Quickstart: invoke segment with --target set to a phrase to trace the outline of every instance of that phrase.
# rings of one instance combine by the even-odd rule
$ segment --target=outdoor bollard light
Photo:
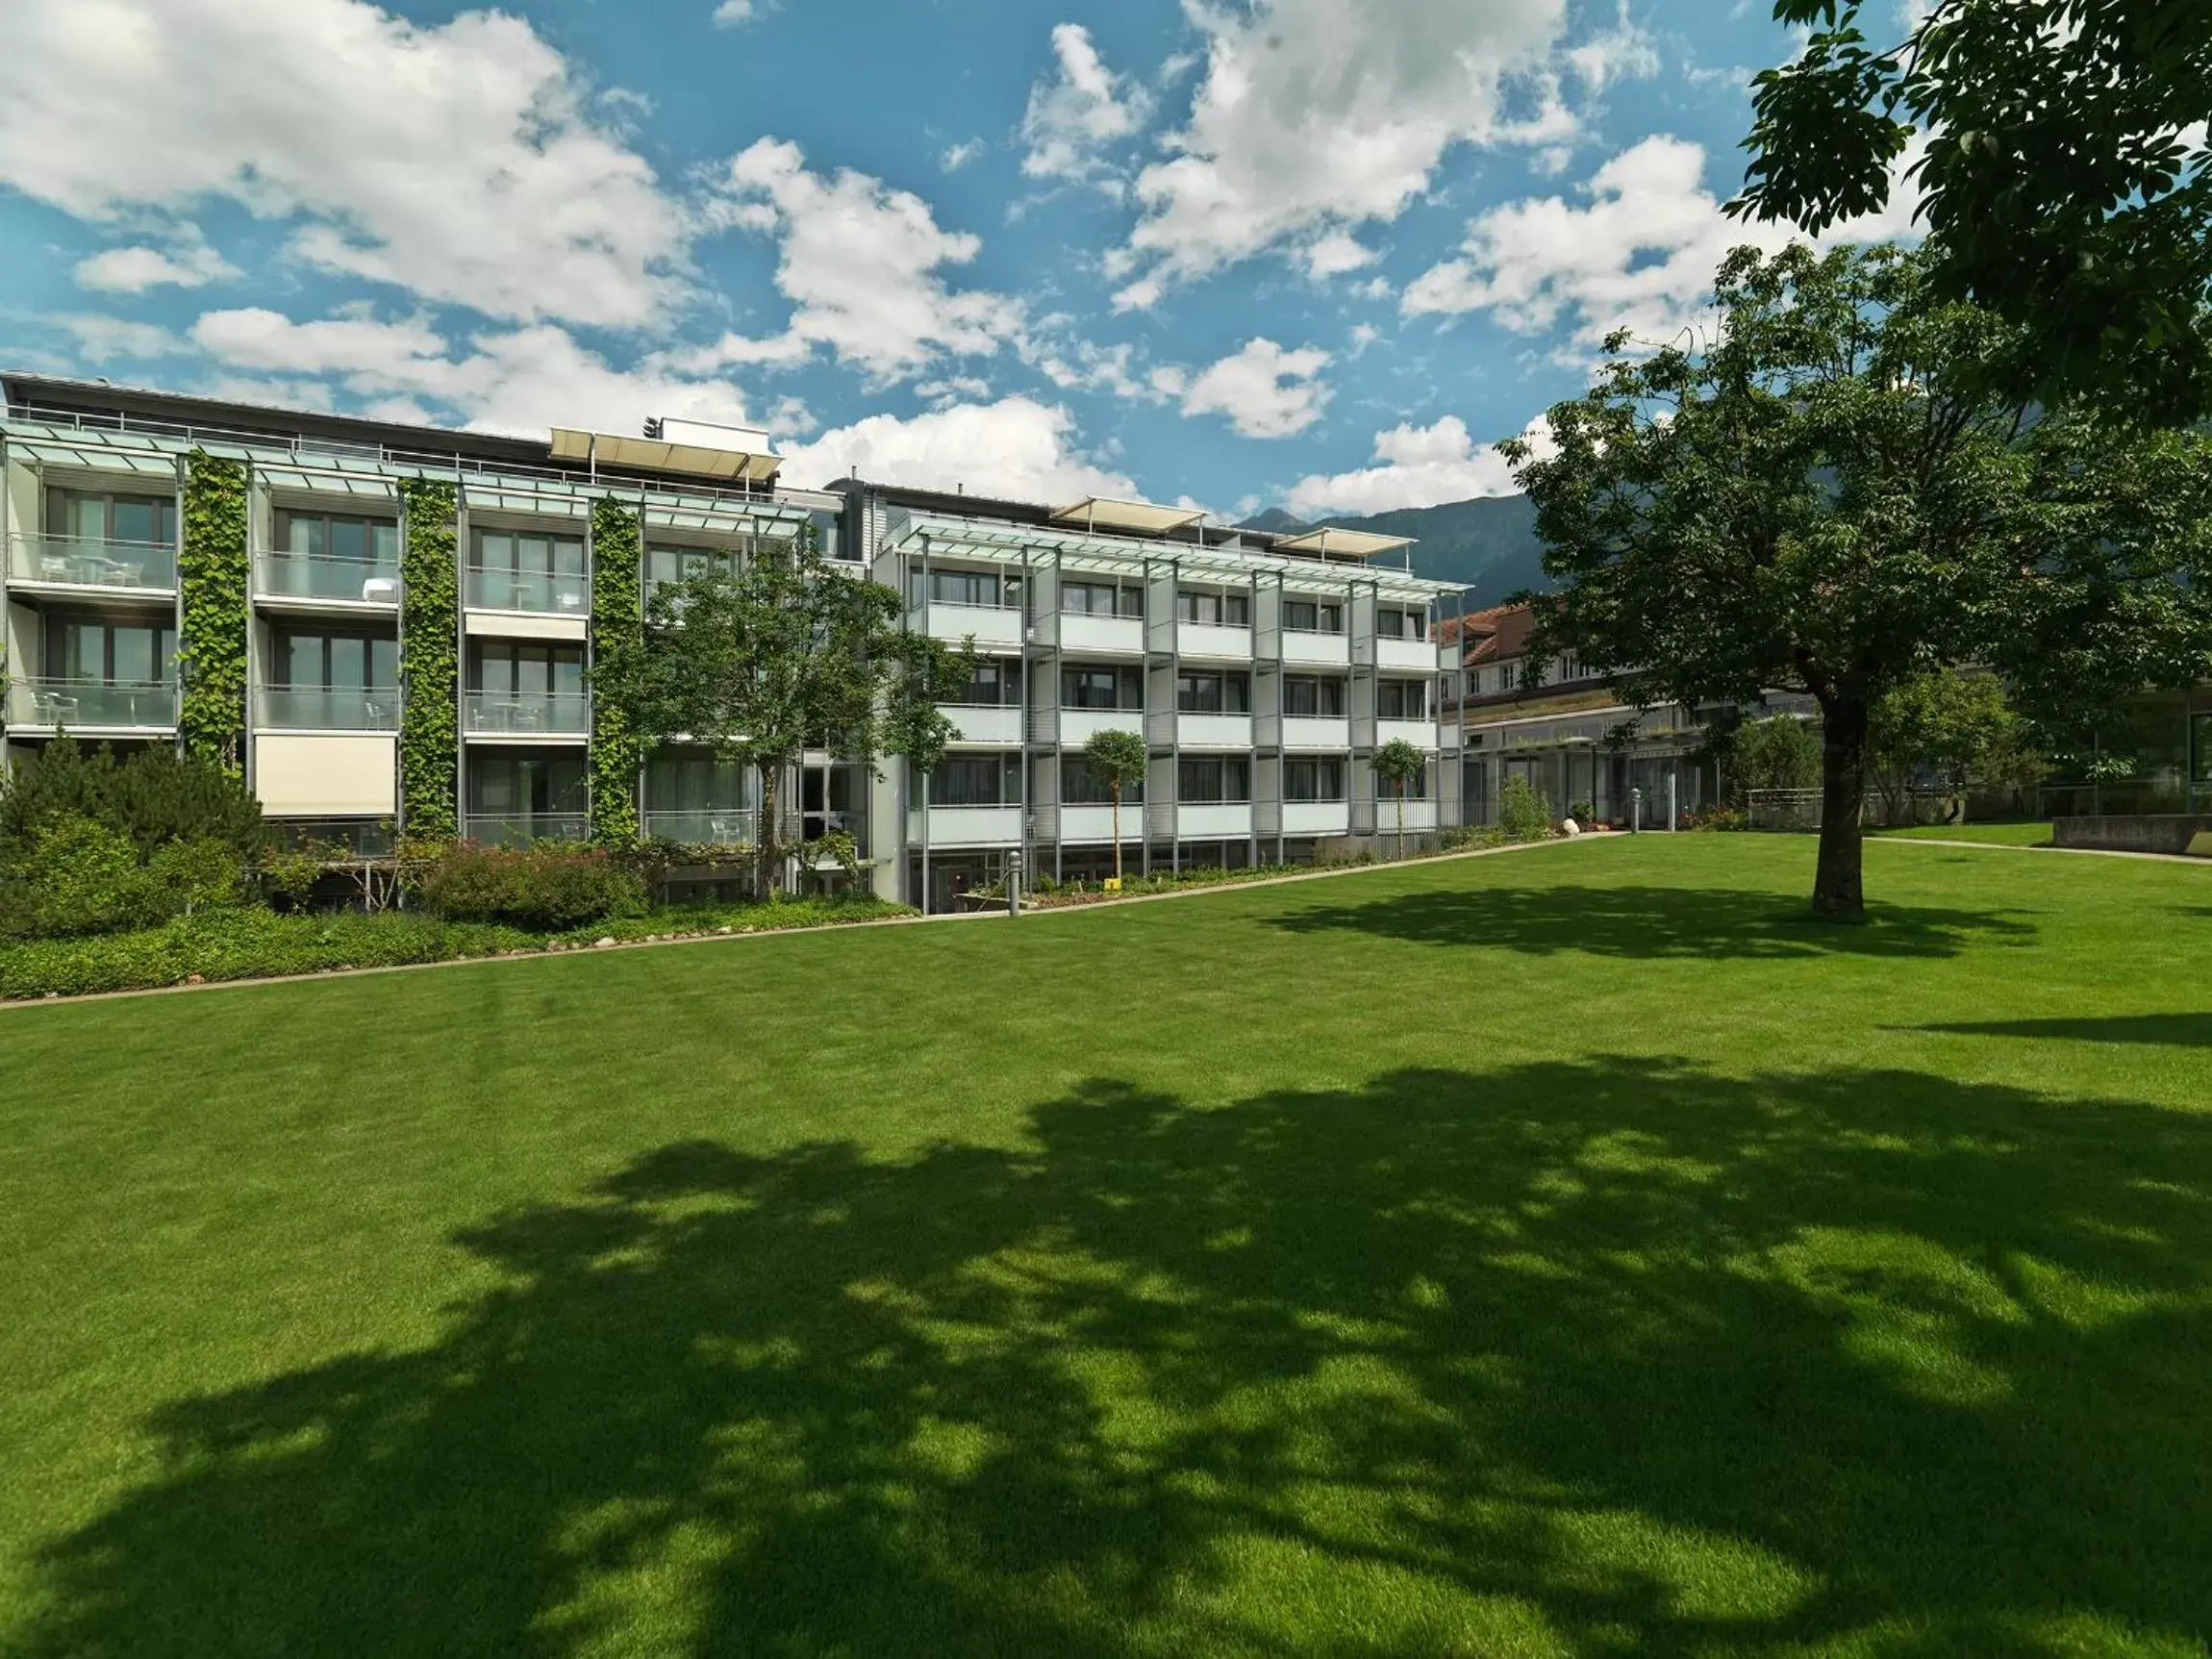
[[[1641,819],[1642,792],[1640,788],[1633,788],[1631,792],[1632,805],[1632,831],[1641,831]]]
[[[1007,856],[1007,887],[1010,917],[1018,917],[1020,913],[1021,892],[1022,856],[1018,850],[1012,850]]]

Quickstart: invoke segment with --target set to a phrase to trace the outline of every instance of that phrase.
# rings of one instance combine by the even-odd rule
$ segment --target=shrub
[[[431,909],[449,920],[502,923],[540,931],[560,932],[599,918],[642,915],[648,903],[644,881],[635,870],[600,849],[543,844],[525,849],[490,848],[465,842],[434,863],[421,882],[421,894]]]
[[[1516,841],[1548,838],[1553,822],[1550,802],[1523,777],[1516,776],[1506,780],[1500,792],[1499,824],[1508,838]]]
[[[0,932],[39,937],[71,937],[153,925],[171,917],[236,906],[244,896],[244,866],[232,846],[212,838],[165,842],[144,863],[130,839],[110,825],[78,813],[54,816],[20,838],[0,845]]]
[[[257,857],[268,838],[260,804],[242,781],[213,760],[155,746],[119,760],[106,747],[88,754],[64,733],[40,752],[25,757],[0,787],[0,848],[18,842],[58,818],[74,816],[99,822],[128,838],[143,860],[167,842],[217,841],[231,847],[241,861]]]

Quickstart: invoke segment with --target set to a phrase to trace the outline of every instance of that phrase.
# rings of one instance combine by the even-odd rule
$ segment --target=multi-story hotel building
[[[0,376],[0,504],[10,760],[67,730],[88,742],[175,743],[191,721],[195,665],[179,641],[213,641],[242,668],[236,754],[271,819],[372,851],[432,799],[461,833],[497,842],[584,836],[591,826],[595,722],[588,683],[593,639],[611,605],[813,526],[827,556],[901,592],[910,627],[974,645],[979,661],[951,754],[926,778],[892,759],[880,774],[814,753],[783,789],[789,840],[852,832],[883,894],[941,909],[1021,854],[1030,872],[1095,874],[1113,863],[1112,806],[1080,756],[1093,731],[1118,725],[1144,738],[1152,764],[1120,814],[1124,860],[1134,868],[1304,860],[1395,835],[1399,806],[1368,767],[1379,746],[1403,737],[1432,758],[1403,807],[1409,836],[1459,823],[1458,722],[1444,717],[1434,609],[1452,589],[1392,566],[1405,543],[1335,530],[1286,539],[1206,524],[1199,513],[1101,499],[1057,509],[842,480],[820,491],[785,488],[766,433],[667,420],[636,437],[560,429],[540,441],[289,412],[25,375]],[[647,755],[631,787],[642,832],[692,843],[746,844],[758,836],[759,781],[698,748]],[[426,682],[450,708],[451,756],[433,755],[434,786],[403,782],[401,726]],[[205,559],[185,521],[214,498],[235,512],[229,563]],[[619,523],[637,568],[601,571],[604,523]],[[410,521],[423,486],[438,486],[439,520]],[[193,468],[220,473],[228,494],[196,489]]]

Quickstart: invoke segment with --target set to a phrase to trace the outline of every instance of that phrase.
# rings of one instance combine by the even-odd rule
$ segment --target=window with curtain
[[[1423,636],[1425,625],[1421,614],[1394,607],[1378,607],[1376,614],[1376,631],[1379,637],[1417,640]]]
[[[298,555],[328,558],[381,566],[395,566],[398,553],[398,528],[396,519],[308,510],[280,509],[276,515],[277,549]]]
[[[1376,687],[1378,716],[1385,719],[1419,720],[1427,718],[1429,687],[1426,681],[1405,680],[1381,680]]]
[[[1341,718],[1345,712],[1345,684],[1341,679],[1293,676],[1284,680],[1284,714],[1294,717]]]
[[[1144,608],[1143,589],[1139,586],[1097,583],[1064,582],[1061,589],[1063,613],[1142,619]]]
[[[469,816],[524,820],[543,815],[576,815],[587,810],[583,758],[551,752],[526,755],[487,753],[472,750],[467,767],[467,809]]]
[[[1429,767],[1420,771],[1403,785],[1403,798],[1407,800],[1422,800],[1429,797]],[[1377,778],[1373,780],[1376,796],[1379,800],[1392,801],[1398,798],[1399,786],[1395,782]]]
[[[758,773],[750,764],[719,759],[712,750],[673,749],[659,751],[648,760],[645,770],[645,800],[648,813],[671,813],[754,810],[759,804]]]
[[[1250,800],[1248,759],[1233,756],[1185,757],[1177,764],[1178,798],[1184,804],[1244,804]]]
[[[952,756],[943,761],[930,778],[929,804],[933,807],[996,807],[1019,804],[1021,797],[1019,761],[1016,756]]]
[[[928,593],[933,603],[994,608],[1018,604],[1019,583],[1018,578],[1002,578],[994,572],[933,569],[929,575]]]
[[[1228,591],[1195,589],[1180,589],[1176,597],[1178,620],[1200,625],[1243,627],[1249,625],[1249,593],[1242,591]]]
[[[48,490],[47,531],[53,536],[97,542],[141,545],[174,546],[176,539],[176,505],[174,496],[77,490],[56,488]]]
[[[1110,781],[1096,774],[1082,756],[1064,756],[1061,765],[1061,802],[1068,806],[1108,806],[1114,803]],[[1124,806],[1141,803],[1144,792],[1143,778],[1137,778],[1124,783],[1121,799]]]
[[[1286,599],[1283,605],[1283,625],[1287,631],[1307,633],[1339,634],[1344,633],[1344,615],[1342,604],[1307,600]]]
[[[1177,683],[1177,708],[1180,713],[1244,715],[1250,713],[1250,685],[1248,676],[1241,673],[1187,673],[1179,676]]]
[[[1070,710],[1141,712],[1144,703],[1143,669],[1133,665],[1115,666],[1064,666],[1062,673],[1062,707]]]
[[[1340,758],[1293,759],[1285,764],[1285,799],[1294,802],[1338,802],[1346,799],[1345,784],[1345,763]]]
[[[1020,702],[1019,664],[987,659],[980,660],[974,665],[969,681],[952,700],[954,705],[965,707],[1017,707]]]

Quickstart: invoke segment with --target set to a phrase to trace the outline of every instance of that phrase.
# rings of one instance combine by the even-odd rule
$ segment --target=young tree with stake
[[[1120,830],[1120,809],[1125,785],[1142,782],[1148,767],[1149,753],[1144,739],[1132,731],[1111,728],[1094,731],[1084,748],[1085,763],[1093,775],[1108,783],[1112,796],[1115,880],[1118,887],[1122,877],[1122,847]]]
[[[1397,856],[1404,857],[1404,807],[1407,790],[1412,781],[1424,775],[1427,763],[1425,753],[1405,739],[1395,739],[1380,747],[1370,759],[1370,768],[1377,780],[1392,786],[1396,805],[1396,829]]]

